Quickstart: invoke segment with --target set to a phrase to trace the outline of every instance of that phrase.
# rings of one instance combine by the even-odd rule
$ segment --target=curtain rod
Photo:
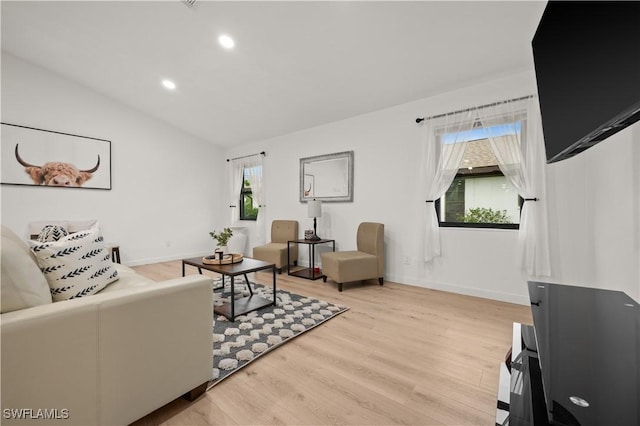
[[[469,108],[464,109],[443,114],[435,115],[434,116],[417,118],[415,120],[417,124],[425,120],[429,120],[446,116],[469,111],[498,105],[526,99],[535,97],[533,95],[525,96],[504,101],[496,102],[489,104],[482,105],[477,107]]]
[[[260,155],[264,156],[266,155],[265,151],[263,151],[259,153],[242,156],[237,157],[229,159],[229,158],[225,160],[228,162],[229,162],[233,160],[237,160],[239,159],[251,157]]]

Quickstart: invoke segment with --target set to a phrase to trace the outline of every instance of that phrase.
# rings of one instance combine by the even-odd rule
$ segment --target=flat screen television
[[[568,158],[596,144],[640,119],[640,1],[549,1],[546,7],[532,42],[533,54],[546,150],[547,164]]]

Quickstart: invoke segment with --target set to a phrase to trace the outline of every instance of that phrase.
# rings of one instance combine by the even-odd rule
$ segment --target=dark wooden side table
[[[250,312],[267,306],[276,305],[276,269],[275,264],[266,262],[259,260],[245,257],[241,262],[233,264],[227,264],[219,265],[203,263],[202,257],[182,259],[182,276],[185,276],[185,265],[195,266],[202,273],[201,269],[209,270],[231,278],[231,293],[230,302],[214,308],[215,313],[223,315],[233,322],[236,316]],[[246,273],[261,271],[261,270],[271,269],[273,278],[273,300],[269,300],[262,297],[251,292],[251,296],[235,299],[235,285],[234,278],[239,275],[244,275],[246,280]]]
[[[110,252],[112,259],[113,263],[121,263],[120,252],[118,243],[105,243],[105,245]]]
[[[314,280],[324,277],[321,270],[316,271],[315,262],[315,249],[316,245],[321,244],[332,243],[332,250],[335,251],[335,240],[331,239],[321,239],[317,240],[302,239],[292,240],[287,242],[287,269],[288,275],[295,276],[307,279]],[[310,267],[294,271],[291,271],[290,266],[290,248],[291,244],[307,244],[309,247],[309,261]]]

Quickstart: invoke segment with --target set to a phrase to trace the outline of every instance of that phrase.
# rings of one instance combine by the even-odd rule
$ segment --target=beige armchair
[[[283,267],[287,266],[288,253],[287,252],[288,241],[292,241],[298,239],[298,222],[291,220],[273,220],[271,227],[271,242],[267,244],[253,248],[253,258],[269,262],[275,264],[280,274]],[[298,251],[297,244],[292,244],[290,250],[289,256],[292,263],[297,265]]]
[[[327,252],[321,253],[322,267],[324,276],[323,279],[325,283],[328,277],[337,282],[339,291],[343,291],[343,283],[363,280],[377,278],[380,285],[383,285],[384,267],[384,224],[378,223],[364,222],[359,225],[357,233],[357,250],[353,251],[349,251]]]

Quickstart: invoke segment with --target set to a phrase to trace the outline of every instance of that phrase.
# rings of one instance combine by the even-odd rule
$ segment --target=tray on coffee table
[[[202,262],[209,265],[222,265],[233,264],[237,263],[242,262],[243,258],[244,258],[242,254],[224,254],[221,259],[218,255],[215,254],[213,255],[203,257]]]

